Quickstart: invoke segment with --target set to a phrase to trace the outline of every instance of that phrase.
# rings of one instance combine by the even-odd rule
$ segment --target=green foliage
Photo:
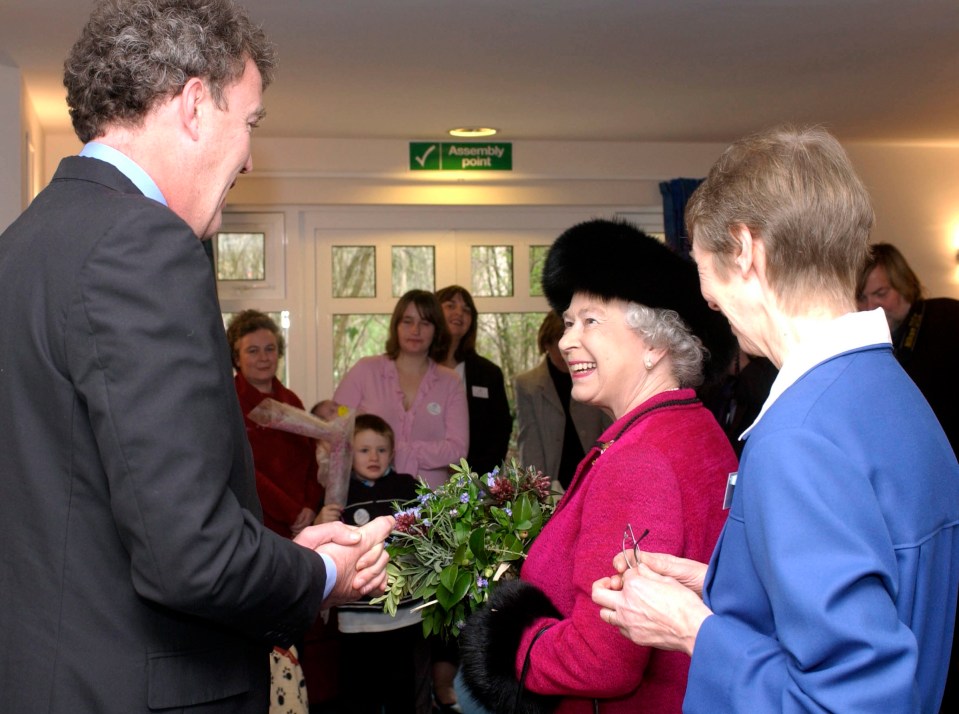
[[[397,514],[396,528],[387,547],[391,560],[387,567],[388,583],[386,594],[373,601],[382,604],[387,613],[394,614],[401,600],[421,600],[424,634],[439,634],[446,638],[458,635],[468,615],[484,603],[501,578],[516,578],[519,563],[553,511],[553,500],[549,491],[549,478],[533,467],[522,468],[514,460],[484,476],[472,472],[467,462],[462,459],[447,483],[433,491],[425,483],[418,486],[418,498]]]

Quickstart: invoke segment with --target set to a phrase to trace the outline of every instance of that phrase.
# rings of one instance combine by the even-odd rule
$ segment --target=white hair
[[[625,316],[626,324],[640,336],[648,346],[654,349],[665,349],[671,359],[672,372],[680,387],[694,387],[702,384],[704,378],[703,365],[708,352],[700,340],[690,329],[675,310],[660,308],[653,308],[630,301],[627,305]]]

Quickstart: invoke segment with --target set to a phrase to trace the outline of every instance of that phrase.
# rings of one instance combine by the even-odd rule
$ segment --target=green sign
[[[487,170],[512,171],[512,143],[470,143],[410,142],[410,151],[409,165],[411,171],[464,171]]]

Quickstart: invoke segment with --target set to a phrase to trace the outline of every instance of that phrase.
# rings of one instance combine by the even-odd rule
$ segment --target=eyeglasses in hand
[[[622,551],[628,567],[632,569],[637,568],[640,561],[640,552],[639,544],[650,532],[647,527],[638,538],[635,537],[631,524],[627,524],[623,537],[622,546]],[[632,562],[630,557],[632,555]]]

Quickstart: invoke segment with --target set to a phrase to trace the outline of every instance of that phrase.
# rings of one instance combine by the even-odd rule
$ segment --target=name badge
[[[738,476],[738,472],[731,472],[728,476],[723,505],[723,510],[728,510],[731,506],[733,498],[733,495]]]
[[[474,385],[471,389],[473,397],[486,399],[489,398],[489,391],[487,387]]]
[[[356,510],[354,514],[354,521],[356,525],[361,526],[366,525],[371,519],[371,514],[366,509],[361,507]]]

